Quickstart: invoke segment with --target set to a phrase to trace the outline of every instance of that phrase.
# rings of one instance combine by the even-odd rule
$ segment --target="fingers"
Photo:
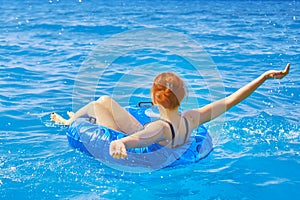
[[[272,77],[272,78],[276,79],[280,79],[284,77],[286,75],[281,71],[277,71],[279,72],[274,73]]]
[[[289,73],[290,65],[290,64],[289,62],[286,66],[286,68],[281,72],[286,75],[287,74]]]
[[[115,151],[111,153],[111,156],[116,159],[124,159],[128,156],[126,152],[125,153],[120,151]]]
[[[123,159],[127,157],[128,155],[126,151],[126,150],[125,146],[118,144],[118,142],[116,141],[112,141],[110,145],[110,154],[113,158],[118,159]]]
[[[268,78],[281,79],[286,76],[289,72],[290,67],[290,63],[288,63],[285,68],[285,69],[280,71],[270,70],[269,73]]]
[[[120,151],[114,151],[116,152],[112,152],[111,156],[116,159],[125,159],[127,157],[127,153],[124,153]]]
[[[284,70],[280,71],[274,75],[274,78],[279,78],[280,79],[287,75],[289,72],[290,67],[290,63],[288,63],[285,68]]]

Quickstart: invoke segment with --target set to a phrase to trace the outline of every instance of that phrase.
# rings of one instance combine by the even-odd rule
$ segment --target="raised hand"
[[[267,79],[272,78],[276,79],[280,79],[287,75],[289,72],[290,67],[290,63],[287,64],[285,69],[280,71],[275,70],[271,70],[264,73],[266,74],[264,74]]]

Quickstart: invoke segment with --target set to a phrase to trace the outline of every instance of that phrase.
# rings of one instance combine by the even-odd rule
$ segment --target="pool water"
[[[300,59],[300,2],[291,0],[283,1],[163,1],[115,1],[111,2],[85,1],[17,1],[1,1],[0,24],[1,30],[0,41],[0,199],[138,199],[142,198],[147,199],[296,199],[300,194],[300,133],[299,129],[300,109],[300,75],[299,71]],[[213,122],[206,124],[214,138],[214,150],[208,157],[195,164],[163,169],[147,173],[129,173],[108,167],[97,160],[73,149],[69,146],[65,134],[67,128],[50,123],[49,114],[54,111],[62,114],[101,95],[111,95],[123,105],[134,104],[141,100],[149,100],[149,90],[150,84],[158,70],[173,70],[180,74],[191,87],[188,92],[192,96],[184,101],[186,108],[205,105],[213,100],[209,86],[217,76],[223,87],[223,95],[228,95],[269,69],[283,69],[287,62],[291,63],[290,75],[281,80],[268,80],[254,94],[220,118],[221,129]],[[177,55],[164,49],[135,49],[120,56],[111,63],[99,81],[90,87],[97,87],[92,96],[88,96],[81,101],[77,100],[76,87],[81,80],[80,72],[86,64],[86,60],[99,48],[117,34],[121,35],[129,31],[140,30],[152,28],[166,30],[186,36],[199,44],[215,64],[217,75],[204,77],[198,76],[183,55]],[[189,44],[181,47],[188,49]],[[172,45],[161,43],[165,47]]]

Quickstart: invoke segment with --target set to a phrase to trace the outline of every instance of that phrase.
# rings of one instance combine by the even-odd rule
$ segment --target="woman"
[[[269,70],[248,84],[229,96],[200,108],[188,110],[180,114],[177,109],[185,95],[184,83],[177,75],[171,72],[163,73],[157,76],[154,80],[151,90],[151,97],[154,104],[158,106],[160,114],[159,120],[154,121],[143,126],[129,113],[116,102],[108,96],[104,96],[95,101],[90,103],[79,110],[75,113],[67,113],[71,118],[67,120],[55,113],[51,113],[51,119],[56,122],[68,125],[81,116],[87,115],[95,119],[97,124],[105,126],[109,128],[129,134],[129,136],[111,142],[110,147],[110,155],[118,160],[127,157],[126,149],[129,148],[150,146],[150,144],[157,143],[164,146],[168,145],[168,147],[175,148],[184,144],[191,133],[196,127],[217,117],[246,98],[258,88],[266,79],[273,78],[280,79],[289,73],[290,64],[287,64],[285,70],[281,71]]]

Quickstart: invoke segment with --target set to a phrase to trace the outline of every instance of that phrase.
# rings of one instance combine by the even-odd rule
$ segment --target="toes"
[[[61,120],[59,115],[55,113],[51,113],[50,117],[52,122],[53,121],[56,123],[61,123],[62,120]]]
[[[53,121],[56,123],[66,125],[70,125],[70,121],[63,118],[63,117],[56,113],[51,113],[50,117],[52,122]]]
[[[52,121],[55,121],[56,117],[56,115],[53,111],[53,113],[51,113],[50,118]]]

